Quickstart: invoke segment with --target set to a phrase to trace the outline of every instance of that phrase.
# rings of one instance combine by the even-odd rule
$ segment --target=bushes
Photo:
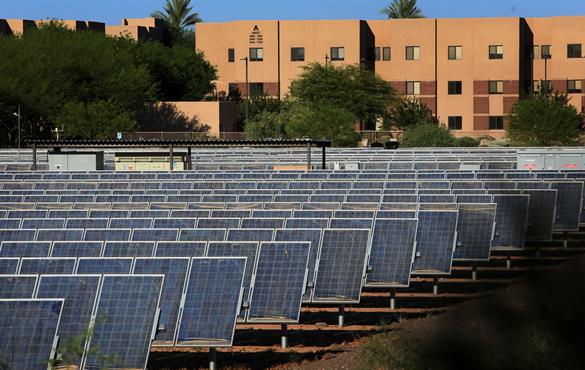
[[[477,139],[470,137],[466,136],[464,137],[460,137],[455,139],[455,146],[458,147],[478,147],[480,143]]]
[[[449,147],[455,145],[456,139],[452,136],[447,128],[443,126],[429,123],[421,123],[409,128],[404,131],[401,143],[401,146],[406,147]]]

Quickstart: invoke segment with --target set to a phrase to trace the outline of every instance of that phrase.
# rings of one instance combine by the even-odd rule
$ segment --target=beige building
[[[585,55],[582,50],[585,39],[585,16],[573,17],[523,18],[433,19],[373,20],[261,21],[238,21],[222,23],[202,23],[197,26],[197,46],[218,69],[217,90],[226,92],[236,88],[244,95],[246,70],[243,58],[249,59],[249,79],[251,93],[262,91],[274,96],[282,96],[288,93],[291,81],[298,75],[302,67],[312,62],[343,64],[361,64],[373,70],[390,83],[400,94],[416,97],[428,105],[441,122],[447,124],[457,136],[477,136],[488,135],[498,138],[504,135],[505,116],[522,94],[541,87],[541,80],[549,80],[550,89],[568,93],[572,104],[580,111],[585,111],[585,95],[582,88],[585,83]]]

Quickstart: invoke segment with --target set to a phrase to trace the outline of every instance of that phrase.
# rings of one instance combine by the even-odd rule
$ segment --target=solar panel
[[[329,224],[329,218],[317,218],[313,219],[305,218],[290,218],[285,220],[285,227],[289,229],[307,229],[316,228],[320,229],[327,228]]]
[[[58,330],[59,344],[56,351],[60,353],[60,347],[70,345],[79,345],[82,349],[89,332],[90,323],[97,296],[100,283],[100,276],[91,275],[87,276],[74,276],[57,275],[53,276],[41,276],[37,293],[35,298],[64,298],[64,305],[62,311],[61,319]],[[78,366],[81,364],[82,358],[76,356],[72,353],[67,353],[64,359],[65,365],[74,364]]]
[[[553,230],[566,231],[578,231],[579,229],[580,216],[582,208],[583,188],[583,182],[574,181],[576,182],[567,181],[561,182],[553,181],[555,182],[551,182],[551,189],[557,189],[557,197],[555,215],[555,222],[553,226]]]
[[[17,273],[18,266],[19,262],[19,258],[0,258],[0,275],[12,275]]]
[[[102,247],[102,242],[54,242],[51,253],[51,257],[98,257],[101,255]]]
[[[409,285],[415,249],[415,243],[417,227],[417,219],[387,219],[377,218],[374,225],[370,255],[370,264],[372,271],[367,274],[366,285],[371,286],[398,287],[406,287]]]
[[[155,244],[155,242],[105,242],[103,252],[103,257],[149,257],[153,256]]]
[[[48,257],[51,246],[51,242],[2,242],[0,248],[0,257]]]
[[[205,229],[199,228],[197,229],[181,229],[180,234],[179,240],[182,241],[224,241],[227,231],[226,229]]]
[[[64,303],[62,299],[56,300],[8,300],[0,299],[0,357],[5,368],[13,370],[46,369],[54,354],[54,348],[62,307]]]
[[[258,241],[256,242],[265,241],[271,241],[273,237],[273,229],[228,229],[227,241]]]
[[[48,229],[52,229],[63,228],[65,223],[65,219],[49,218],[45,218],[43,219],[23,219],[22,223],[21,228],[26,229],[42,229],[40,228]]]
[[[524,190],[524,194],[530,195],[530,198],[528,210],[528,219],[526,231],[526,241],[548,241],[552,240],[552,231],[555,218],[555,212],[557,193],[557,189],[547,190],[537,189],[539,190]]]
[[[32,229],[10,229],[8,230],[0,230],[0,242],[5,241],[35,241],[36,230]]]
[[[21,219],[6,219],[2,218],[4,219],[0,219],[0,229],[16,229],[20,228]]]
[[[333,217],[333,211],[331,210],[297,210],[293,211],[293,217],[296,218],[303,218],[314,219],[319,218],[328,219],[332,217]]]
[[[158,242],[156,248],[155,257],[203,257],[205,253],[207,242]]]
[[[155,218],[154,221],[154,229],[176,229],[187,228],[191,229],[195,227],[197,220],[196,218]]]
[[[84,240],[87,241],[126,241],[130,240],[131,229],[86,229]]]
[[[76,274],[130,274],[133,262],[133,258],[126,258],[122,257],[118,258],[83,258],[79,258]]]
[[[83,229],[40,229],[37,233],[37,241],[81,241],[83,238]]]
[[[52,275],[59,274],[73,274],[75,269],[76,259],[74,258],[21,258],[21,264],[19,273],[22,274]]]
[[[92,228],[108,228],[109,219],[105,218],[83,218],[79,219],[73,218],[71,219],[67,219],[66,224],[66,228],[83,228],[87,229]]]
[[[210,212],[209,210],[199,209],[192,209],[188,210],[172,210],[171,213],[170,217],[173,218],[190,218],[209,217]]]
[[[511,195],[494,195],[494,201],[497,205],[496,214],[496,224],[492,246],[493,249],[519,249],[523,248],[527,224],[530,195],[519,195],[513,194]]]
[[[109,227],[113,229],[131,229],[146,228],[150,228],[152,224],[152,218],[112,218],[110,221]]]
[[[212,218],[198,218],[197,228],[217,229],[221,229],[238,228],[240,224],[240,218]]]
[[[373,221],[373,219],[349,218],[331,218],[329,226],[330,228],[345,229],[349,228],[362,229],[371,229]]]
[[[135,264],[133,274],[160,274],[164,275],[164,284],[161,295],[160,307],[161,311],[156,335],[154,345],[173,345],[177,327],[181,302],[185,286],[190,259],[188,258],[137,258]]]
[[[273,228],[282,228],[284,224],[284,218],[243,218],[241,221],[241,229],[259,229],[266,228],[264,229]]]
[[[478,194],[474,195],[468,194],[464,194],[466,195],[457,195],[456,198],[456,202],[459,203],[492,203],[492,196],[490,195],[482,195]]]
[[[242,286],[246,264],[246,258],[194,258],[191,265],[179,327],[176,346],[196,346],[210,347],[231,346],[233,339],[236,321],[241,303]]]
[[[257,242],[211,242],[208,244],[207,257],[246,257],[247,259],[246,268],[244,276],[243,285],[244,289],[242,298],[244,302],[248,302],[254,270],[258,253],[259,243]],[[244,319],[244,312],[241,313],[241,318]]]
[[[359,303],[361,288],[365,274],[369,235],[369,230],[363,229],[325,229],[319,257],[317,264],[317,274],[313,298],[313,302],[329,303]]]
[[[106,275],[103,279],[102,285],[97,304],[95,326],[90,341],[90,354],[92,349],[98,349],[102,356],[113,358],[115,362],[111,364],[101,364],[101,357],[90,355],[86,357],[85,368],[113,367],[114,363],[116,368],[145,368],[156,323],[159,300],[163,284],[163,275],[110,276]]]
[[[251,212],[250,210],[239,210],[235,209],[237,210],[212,210],[211,213],[211,217],[216,218],[238,218],[249,217]]]
[[[251,217],[258,218],[288,218],[292,217],[292,211],[288,210],[253,210],[251,216]]]
[[[455,197],[452,195],[442,195],[438,194],[440,195],[419,195],[418,200],[419,203],[452,203],[455,201]]]
[[[0,277],[0,299],[18,299],[33,298],[34,290],[36,286],[37,276],[35,275],[4,275]]]
[[[299,321],[301,301],[305,290],[307,274],[307,268],[310,251],[310,242],[263,242],[260,246],[259,256],[254,274],[254,279],[247,318],[248,322],[264,322],[293,323]]]
[[[418,212],[417,245],[414,263],[412,272],[418,274],[450,274],[452,261],[456,238],[457,221],[458,211],[446,210],[422,210]]]
[[[457,224],[457,241],[456,248],[453,255],[453,259],[458,260],[469,260],[474,261],[489,260],[495,225],[496,204],[464,203],[459,203],[459,216]]]
[[[176,241],[178,236],[179,229],[134,229],[132,235],[132,241]]]

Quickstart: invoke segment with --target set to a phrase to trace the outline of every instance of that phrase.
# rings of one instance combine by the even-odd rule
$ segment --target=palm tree
[[[198,13],[192,13],[192,8],[190,5],[191,0],[165,0],[164,13],[160,11],[157,11],[151,14],[152,17],[163,20],[168,28],[181,31],[185,31],[197,23],[202,21],[199,17]]]
[[[388,6],[380,11],[381,13],[386,15],[390,19],[413,18],[425,18],[421,10],[417,5],[417,0],[394,0]]]

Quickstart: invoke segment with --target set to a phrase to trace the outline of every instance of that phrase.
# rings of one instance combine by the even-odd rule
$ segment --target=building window
[[[384,47],[382,51],[383,56],[382,54],[383,61],[390,61],[391,59],[391,48],[389,47]]]
[[[490,45],[489,48],[489,59],[503,59],[503,46],[501,45]]]
[[[489,81],[489,94],[503,94],[503,81]]]
[[[451,130],[462,130],[462,117],[460,116],[449,116],[448,119],[448,128]]]
[[[302,47],[294,47],[292,48],[291,49],[291,61],[304,61],[305,59],[305,49]]]
[[[550,59],[551,57],[551,46],[549,45],[542,45],[541,48],[541,58],[544,59]]]
[[[567,85],[567,92],[570,93],[581,93],[582,91],[582,80],[568,80]]]
[[[230,96],[241,95],[239,87],[237,83],[229,83],[228,86],[228,95]]]
[[[373,60],[376,61],[380,61],[381,59],[381,48],[379,47],[375,47],[373,50]]]
[[[582,53],[581,48],[581,44],[568,44],[567,47],[567,57],[570,58],[581,58]]]
[[[448,60],[461,60],[462,58],[462,46],[448,46]]]
[[[503,130],[504,128],[504,117],[502,116],[489,116],[489,129],[492,130]]]
[[[420,82],[418,81],[407,81],[406,84],[406,94],[409,95],[420,95]]]
[[[233,62],[235,61],[235,49],[231,48],[229,48],[228,51],[228,62],[232,63]]]
[[[250,92],[249,92],[251,96],[257,96],[264,95],[264,84],[262,83],[250,83],[249,86]]]
[[[541,81],[539,80],[533,80],[532,83],[532,91],[535,93],[540,92],[541,86]]]
[[[540,58],[540,46],[538,45],[533,45],[532,47],[531,54],[531,58],[535,60]]]
[[[462,81],[448,81],[448,94],[451,95],[461,95],[462,93]]]
[[[344,61],[345,57],[345,54],[344,47],[332,47],[331,50],[331,60],[334,61]]]
[[[419,60],[420,58],[420,47],[418,46],[406,46],[406,60]]]
[[[263,61],[263,48],[250,48],[249,51],[250,56],[249,57],[250,61],[255,62]]]

